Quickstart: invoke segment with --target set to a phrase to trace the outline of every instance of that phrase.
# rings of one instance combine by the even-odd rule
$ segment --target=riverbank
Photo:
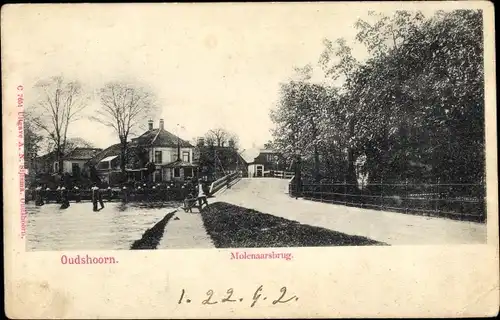
[[[167,202],[154,204],[137,204],[105,203],[105,208],[93,213],[91,203],[72,203],[70,207],[62,210],[58,204],[50,204],[42,206],[27,205],[27,220],[26,247],[27,251],[53,251],[76,250],[129,250],[133,244],[139,249],[151,247],[155,242],[153,236],[155,232],[148,231],[162,221],[168,213],[179,207],[180,203],[176,202]]]

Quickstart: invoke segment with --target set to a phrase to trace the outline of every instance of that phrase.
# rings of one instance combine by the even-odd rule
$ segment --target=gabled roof
[[[112,145],[111,146],[103,150],[97,154],[89,161],[90,163],[95,165],[101,161],[103,159],[107,157],[118,155],[120,155],[120,143]]]
[[[53,151],[49,152],[43,155],[37,157],[37,159],[42,161],[51,159],[55,159],[56,157],[56,151]]]
[[[121,144],[117,143],[103,150],[97,154],[91,159],[87,162],[92,165],[96,165],[104,159],[113,157],[117,157],[120,156],[121,152]],[[133,157],[139,152],[143,149],[139,148],[138,144],[132,141],[130,143],[129,141],[127,148],[128,148],[127,152],[129,157]]]
[[[256,158],[263,154],[278,154],[280,153],[276,150],[272,149],[254,148],[250,148],[252,149],[247,149],[242,151],[240,154],[243,159],[249,164],[253,163],[254,162]]]
[[[260,154],[272,154],[277,153],[279,152],[273,149],[260,149]]]
[[[142,146],[163,147],[170,147],[174,148],[178,146],[178,142],[181,147],[188,148],[193,147],[190,143],[179,138],[175,135],[165,130],[165,129],[158,128],[149,130],[144,133],[140,136],[131,140],[135,143]]]
[[[261,152],[259,152],[260,150],[256,148],[250,148],[252,149],[247,149],[241,152],[240,154],[243,159],[248,163],[252,163],[259,154]]]
[[[95,155],[102,151],[102,149],[98,148],[80,148],[78,147],[65,154],[64,159],[68,160],[72,159],[75,160],[88,160],[92,159]]]
[[[96,156],[96,155],[102,151],[102,149],[98,148],[88,148],[78,147],[66,153],[63,158],[65,160],[89,160]],[[38,157],[36,157],[40,160],[51,160],[56,159],[56,151],[52,151],[48,153]]]

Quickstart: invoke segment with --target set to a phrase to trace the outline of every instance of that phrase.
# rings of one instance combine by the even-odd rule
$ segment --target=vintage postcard
[[[1,23],[5,292],[6,316],[15,319],[113,319],[272,318],[485,317],[499,314],[499,272],[497,152],[494,7],[489,1],[419,2],[87,4],[14,4],[2,6]]]

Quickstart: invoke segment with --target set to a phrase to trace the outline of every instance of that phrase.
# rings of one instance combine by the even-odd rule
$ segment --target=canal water
[[[68,209],[60,209],[60,204],[48,204],[38,207],[31,203],[26,204],[28,219],[26,236],[27,240],[27,251],[93,250],[129,250],[133,242],[142,238],[145,231],[164,218],[167,213],[180,206],[179,202],[170,202],[158,204],[126,204],[111,202],[105,204],[105,208],[97,212],[92,212],[92,203],[88,202],[72,203]]]

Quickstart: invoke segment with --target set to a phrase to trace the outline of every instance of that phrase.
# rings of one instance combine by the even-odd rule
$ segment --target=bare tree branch
[[[86,96],[83,92],[79,83],[75,81],[65,81],[62,76],[58,76],[38,81],[34,86],[35,92],[38,92],[38,98],[32,107],[32,115],[31,120],[36,128],[47,133],[50,143],[56,151],[59,164],[59,173],[62,173],[62,157],[66,151],[67,134],[68,134],[70,123],[74,122],[79,114],[87,105],[87,101]]]
[[[122,82],[110,82],[100,89],[99,94],[102,108],[98,110],[95,116],[90,117],[90,119],[113,129],[117,134],[120,142],[122,146],[121,151],[120,166],[122,171],[125,171],[125,166],[127,150],[127,140],[134,130],[140,123],[145,121],[156,112],[156,105],[153,93],[140,86],[137,86]]]

